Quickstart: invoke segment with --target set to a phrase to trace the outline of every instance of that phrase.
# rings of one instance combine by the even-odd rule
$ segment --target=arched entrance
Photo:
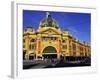
[[[46,58],[52,58],[50,59],[54,58],[57,58],[57,51],[54,47],[50,46],[49,46],[45,48],[44,47],[43,53],[43,57]]]
[[[29,56],[29,60],[33,60],[35,57],[35,53],[31,53]]]

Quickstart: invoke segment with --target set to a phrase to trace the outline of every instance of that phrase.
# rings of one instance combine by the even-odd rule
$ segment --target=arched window
[[[31,39],[31,42],[35,42],[35,39]]]
[[[56,49],[54,47],[50,46],[46,47],[43,51],[43,53],[57,53]]]
[[[72,45],[74,52],[76,49],[76,45],[74,44]]]
[[[24,44],[25,43],[25,39],[23,39]]]

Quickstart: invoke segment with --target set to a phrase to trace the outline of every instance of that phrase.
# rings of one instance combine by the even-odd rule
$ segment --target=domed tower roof
[[[24,30],[24,32],[34,32],[36,31],[32,28],[34,27],[27,26]]]
[[[46,17],[43,19],[41,21],[39,25],[39,28],[48,27],[52,27],[58,29],[59,29],[59,27],[57,23],[52,17],[48,11],[46,14]]]
[[[69,29],[66,28],[65,30],[64,28],[63,35],[72,36],[72,34],[71,34]]]

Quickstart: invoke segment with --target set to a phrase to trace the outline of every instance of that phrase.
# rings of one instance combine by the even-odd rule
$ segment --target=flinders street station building
[[[67,31],[61,31],[60,27],[50,14],[49,13],[46,17],[41,20],[37,31],[34,30],[33,27],[26,27],[23,32],[23,57],[24,61],[26,59],[30,60],[37,59],[54,58],[59,59],[61,57],[89,57],[91,56],[91,49],[90,45],[85,42],[81,42],[72,35],[71,32]]]

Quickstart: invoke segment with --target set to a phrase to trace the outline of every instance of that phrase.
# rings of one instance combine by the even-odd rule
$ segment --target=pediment
[[[54,35],[59,34],[60,34],[62,33],[58,31],[53,29],[47,29],[43,31],[40,33],[47,34],[56,34]]]

